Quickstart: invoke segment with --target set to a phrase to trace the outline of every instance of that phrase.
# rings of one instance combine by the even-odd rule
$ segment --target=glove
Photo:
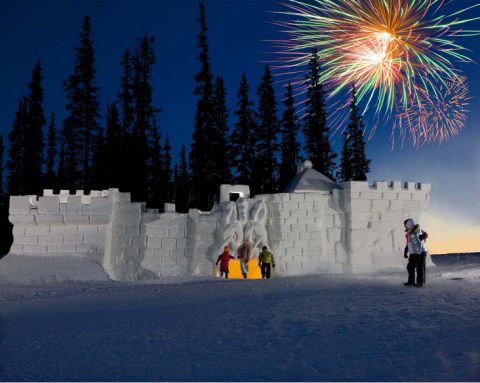
[[[273,262],[272,267],[275,268],[275,264]]]

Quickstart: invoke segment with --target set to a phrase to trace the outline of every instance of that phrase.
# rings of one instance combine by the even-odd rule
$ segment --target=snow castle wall
[[[170,211],[163,213],[146,209],[145,204],[130,202],[130,193],[121,193],[116,189],[92,191],[89,196],[77,191],[73,196],[64,190],[55,196],[51,190],[45,190],[43,196],[11,196],[10,201],[10,220],[14,225],[14,242],[10,251],[12,255],[49,256],[59,255],[85,258],[101,265],[110,278],[116,280],[133,280],[186,275],[211,275],[216,258],[227,244],[236,252],[245,238],[254,242],[255,256],[265,244],[273,251],[276,259],[276,275],[293,275],[315,273],[371,272],[388,269],[405,269],[405,261],[403,257],[404,238],[403,220],[409,217],[418,220],[428,206],[431,184],[376,182],[372,184],[351,181],[331,190],[296,193],[282,193],[249,197],[248,185],[222,185],[222,200],[209,213],[190,208],[189,214],[181,214]],[[235,202],[229,200],[230,193],[240,192],[244,195]]]
[[[77,255],[93,259],[99,262],[103,259],[107,227],[110,221],[112,213],[112,197],[109,191],[94,191],[89,195],[85,195],[81,191],[72,196],[65,190],[54,196],[52,190],[44,190],[44,196],[10,196],[9,218],[13,225],[14,242],[10,250],[11,254],[36,256],[49,255]]]

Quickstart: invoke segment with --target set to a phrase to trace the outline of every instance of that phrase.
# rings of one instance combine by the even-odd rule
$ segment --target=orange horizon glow
[[[429,233],[427,244],[430,254],[463,253],[471,253],[480,252],[480,226],[462,222],[457,218],[451,217],[447,218],[443,216],[435,214],[430,214],[424,213],[420,222],[422,229]]]

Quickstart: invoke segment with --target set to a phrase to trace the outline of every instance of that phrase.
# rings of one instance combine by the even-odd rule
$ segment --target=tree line
[[[351,92],[349,123],[343,134],[343,144],[339,166],[335,161],[337,155],[332,148],[327,120],[326,94],[320,81],[320,66],[317,51],[313,49],[309,65],[305,109],[302,119],[297,114],[292,86],[288,83],[282,103],[283,111],[280,117],[270,66],[266,65],[257,92],[257,106],[252,99],[246,74],[242,74],[237,94],[234,126],[230,129],[227,96],[223,77],[213,74],[209,51],[205,5],[201,3],[199,9],[198,61],[201,67],[194,78],[197,100],[192,143],[187,157],[186,146],[182,145],[178,160],[172,160],[169,137],[162,137],[156,118],[160,110],[153,102],[152,72],[157,58],[154,51],[155,37],[146,35],[139,38],[132,49],[126,49],[119,60],[122,74],[116,99],[106,106],[105,126],[101,125],[100,90],[96,82],[95,55],[92,24],[89,16],[84,17],[78,43],[75,49],[75,61],[72,73],[63,83],[66,96],[66,116],[59,127],[53,112],[47,118],[43,106],[42,67],[39,59],[33,67],[27,94],[20,97],[12,128],[8,136],[8,160],[3,164],[4,152],[3,136],[0,136],[0,187],[2,234],[8,226],[8,195],[41,194],[42,189],[94,190],[115,187],[130,193],[134,201],[146,201],[148,207],[162,209],[165,202],[176,202],[177,212],[186,212],[191,207],[208,210],[218,201],[219,186],[223,183],[249,184],[252,194],[280,192],[296,174],[298,165],[302,160],[299,133],[304,135],[304,153],[315,169],[334,180],[366,180],[370,162],[366,157],[362,114],[358,109],[355,87]],[[6,189],[3,184],[4,168],[6,172]]]

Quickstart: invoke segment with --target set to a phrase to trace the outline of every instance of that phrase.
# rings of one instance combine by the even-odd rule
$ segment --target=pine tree
[[[164,202],[170,203],[174,201],[175,196],[174,195],[174,187],[172,173],[172,163],[171,150],[172,148],[170,144],[169,138],[167,135],[163,149],[163,159],[162,163],[163,167],[162,173],[163,177],[163,198]]]
[[[28,101],[27,124],[23,143],[24,149],[23,180],[26,193],[31,194],[40,194],[42,190],[43,172],[43,160],[44,140],[43,131],[46,121],[43,109],[44,95],[42,84],[41,85],[42,78],[40,61],[37,61],[32,71],[32,78],[28,85],[29,90]]]
[[[211,144],[214,138],[213,105],[213,88],[208,47],[205,5],[201,2],[199,20],[200,26],[200,30],[197,47],[200,51],[198,58],[201,66],[200,71],[196,74],[195,79],[196,84],[194,94],[199,97],[197,102],[193,138],[190,154],[191,183],[192,191],[192,205],[201,210],[209,210],[212,206],[214,202],[214,195],[210,186],[212,181],[211,175],[215,166]]]
[[[367,181],[367,174],[370,170],[370,160],[366,158],[366,142],[364,138],[364,126],[362,116],[358,109],[355,85],[352,89],[351,113],[350,117],[351,123],[350,129],[353,141],[352,145],[353,163],[352,165],[353,169],[353,180],[358,181]]]
[[[361,114],[358,109],[355,85],[353,85],[350,106],[350,121],[344,134],[344,139],[342,152],[341,165],[339,177],[342,181],[348,181],[352,180],[357,181],[364,181],[367,179],[366,175],[369,171],[370,160],[367,159],[365,152],[366,144],[363,136],[364,128]]]
[[[159,110],[153,106],[153,89],[151,84],[152,68],[156,61],[153,45],[155,41],[154,37],[144,36],[139,40],[132,58],[132,67],[133,71],[132,80],[132,89],[134,120],[133,125],[133,130],[129,144],[131,147],[131,164],[133,172],[130,175],[130,184],[133,201],[147,201],[147,205],[154,203],[155,207],[160,203],[159,198],[152,195],[152,177],[158,177],[157,168],[157,164],[161,168],[161,164],[151,163],[158,160],[159,146],[158,142],[159,138],[156,124],[155,115]]]
[[[4,199],[4,186],[3,179],[4,161],[3,163],[4,157],[4,148],[3,135],[0,135],[0,205],[3,203]]]
[[[155,129],[150,136],[147,148],[148,148],[147,171],[147,196],[146,201],[148,207],[158,209],[163,212],[165,200],[164,201],[165,191],[164,177],[163,170],[164,172],[163,159],[163,153],[161,143],[161,136],[157,129]]]
[[[92,148],[92,154],[91,171],[90,184],[92,189],[97,190],[103,190],[109,188],[109,184],[107,182],[106,165],[107,167],[106,161],[107,161],[105,153],[105,138],[101,129],[94,137],[96,141],[91,144]]]
[[[309,159],[312,163],[314,168],[323,174],[332,179],[334,178],[335,164],[334,160],[336,156],[331,147],[329,138],[330,132],[327,125],[325,99],[322,83],[320,83],[320,77],[318,55],[316,48],[312,51],[312,55],[309,64],[310,70],[308,78],[308,87],[306,105],[306,113],[304,129],[305,141],[305,150]]]
[[[60,152],[59,153],[59,159],[57,167],[56,178],[56,186],[55,190],[68,189],[68,185],[66,165],[65,140],[62,139]]]
[[[292,88],[291,84],[288,84],[284,102],[285,108],[281,124],[282,132],[281,154],[280,175],[279,179],[281,191],[285,188],[290,180],[296,175],[297,163],[299,160],[299,156],[300,146],[297,140],[297,132],[299,128],[299,123],[296,115]]]
[[[223,183],[229,183],[231,179],[231,173],[230,169],[231,159],[231,150],[229,141],[227,137],[229,129],[228,126],[228,111],[226,105],[226,92],[223,79],[218,76],[215,83],[213,100],[214,124],[215,134],[211,143],[212,151],[215,155],[215,166],[213,169],[212,192],[216,197],[217,202],[220,185]]]
[[[129,191],[133,190],[132,179],[133,181],[135,171],[134,164],[131,159],[133,159],[135,143],[133,139],[134,108],[133,89],[133,77],[132,58],[129,48],[123,54],[120,62],[120,66],[122,71],[121,84],[121,89],[118,96],[121,118],[121,142],[119,151],[123,154],[118,165],[123,171],[123,176],[119,179],[118,187],[123,191]]]
[[[237,95],[237,108],[235,112],[237,119],[235,126],[235,130],[231,133],[230,139],[231,145],[231,158],[236,170],[236,182],[240,184],[249,184],[252,180],[252,171],[255,165],[255,135],[256,131],[255,112],[253,109],[254,103],[249,100],[249,87],[246,76],[243,73]]]
[[[190,193],[190,178],[188,173],[188,169],[186,159],[186,154],[185,145],[182,146],[180,154],[180,159],[177,171],[175,173],[175,195],[176,211],[180,213],[187,213],[189,209]]]
[[[118,108],[116,103],[107,106],[107,122],[105,142],[105,174],[106,186],[109,188],[120,188],[122,183],[122,178],[125,176],[124,171],[125,169],[121,166],[124,162],[124,154],[122,151],[123,140],[122,142],[122,127],[119,118]]]
[[[277,160],[279,124],[277,118],[277,109],[273,85],[273,81],[268,64],[265,68],[263,77],[257,93],[259,99],[258,114],[258,126],[256,132],[256,156],[255,165],[253,172],[252,188],[254,194],[261,193],[273,193],[277,191],[277,184],[278,162]]]
[[[9,142],[7,168],[8,172],[7,181],[7,190],[9,195],[23,195],[28,194],[25,183],[25,147],[24,143],[27,137],[28,123],[28,100],[25,96],[21,96],[17,110],[15,114],[15,118],[12,129],[9,134],[8,138]]]
[[[351,137],[348,131],[343,131],[343,142],[341,156],[340,164],[340,168],[337,176],[338,180],[345,182],[346,181],[351,181],[353,178],[353,172],[352,163],[353,159]]]
[[[44,182],[46,188],[54,188],[56,181],[56,175],[54,167],[55,165],[57,153],[57,136],[55,126],[55,116],[52,112],[50,119],[49,126],[48,124],[47,143],[46,159],[45,163],[46,167],[45,171]]]
[[[99,107],[99,98],[98,93],[99,89],[95,84],[96,71],[94,67],[95,62],[92,35],[92,29],[89,16],[84,17],[80,37],[79,46],[75,48],[76,61],[73,73],[64,83],[68,101],[67,106],[68,114],[64,122],[63,134],[65,141],[66,166],[68,177],[68,187],[90,190],[92,175],[92,164],[95,148],[99,140],[97,136],[101,133],[97,120],[100,116]]]

